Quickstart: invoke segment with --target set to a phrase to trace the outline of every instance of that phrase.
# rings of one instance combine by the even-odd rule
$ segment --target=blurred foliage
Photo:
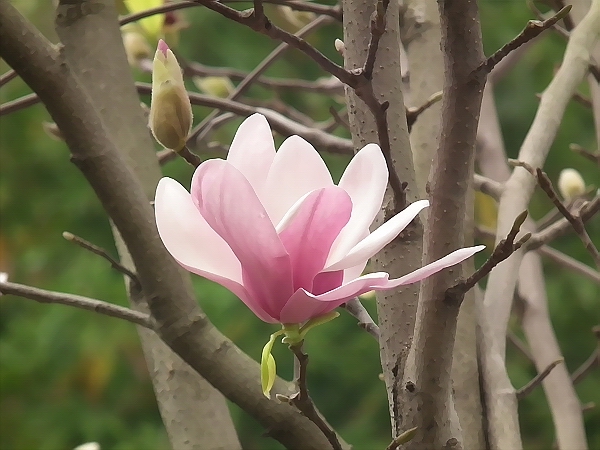
[[[0,300],[0,448],[7,450],[36,449],[68,449],[87,441],[98,441],[104,450],[165,449],[168,445],[134,327],[128,323],[63,306],[39,304],[7,295]],[[9,272],[11,280],[45,288],[90,296],[126,306],[127,302],[122,280],[105,262],[63,240],[61,233],[67,229],[115,253],[109,226],[97,199],[78,171],[70,163],[67,147],[44,134],[41,123],[50,119],[40,104],[2,118],[0,134],[0,270]],[[340,318],[311,332],[306,347],[311,357],[309,384],[316,402],[331,423],[357,450],[384,448],[390,440],[386,393],[379,375],[378,347],[369,335],[358,330],[353,319],[343,312]],[[537,109],[536,93],[543,91],[561,60],[565,44],[561,37],[549,32],[496,88],[497,101],[509,157],[515,157]],[[277,44],[199,7],[183,12],[191,26],[181,32],[178,52],[190,60],[251,71]],[[596,346],[589,329],[599,322],[598,288],[581,277],[550,263],[544,267],[548,276],[548,299],[556,332],[570,371],[575,370]],[[260,322],[228,291],[195,276],[199,302],[220,330],[256,359],[274,327]],[[571,102],[545,168],[553,181],[564,167],[575,167],[589,184],[598,180],[595,168],[567,148],[572,141],[592,150],[595,145],[591,115],[582,105]],[[522,1],[480,1],[486,53],[491,53],[520,31],[531,15]],[[527,449],[549,449],[553,442],[552,421],[541,388],[520,403],[522,431]],[[289,51],[267,72],[271,76],[313,79],[323,75],[315,64],[295,51]],[[245,449],[279,449],[280,445],[261,436],[263,429],[234,405],[230,407]],[[302,92],[289,92],[282,99],[317,120],[328,119],[328,107],[338,105],[341,100]],[[49,36],[53,37],[49,3],[20,0],[16,5]],[[533,365],[509,345],[509,371],[516,387],[521,387],[536,374]],[[331,25],[310,36],[310,42],[339,63],[332,41],[342,33],[338,25]],[[553,246],[590,265],[591,259],[575,236],[565,236]],[[576,387],[583,404],[598,399],[599,375],[597,371]],[[598,408],[585,414],[591,448],[600,448],[600,415]],[[278,343],[274,349],[280,375],[290,377],[292,362],[290,352]],[[0,91],[0,101],[13,99],[30,92],[21,80],[13,80]],[[191,170],[180,160],[165,166],[165,173],[189,184]],[[538,192],[530,209],[535,218],[541,217],[552,205]],[[213,139],[228,143],[239,121],[218,129]],[[337,178],[348,158],[325,156]],[[263,88],[252,88],[250,94],[262,98],[274,98],[274,94]],[[587,227],[592,237],[600,237],[600,224],[597,219]],[[197,121],[210,111],[205,108],[195,108]],[[148,81],[148,74],[135,73],[140,79]],[[366,306],[375,314],[373,301]]]

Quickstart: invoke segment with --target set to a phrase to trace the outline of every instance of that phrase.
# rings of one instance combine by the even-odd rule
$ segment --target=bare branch
[[[571,377],[574,385],[580,382],[595,368],[600,367],[600,347],[596,347],[595,349],[585,362],[577,369],[573,373]]]
[[[370,334],[379,342],[380,334],[378,325],[374,321],[366,309],[362,304],[359,298],[356,297],[341,306],[345,309],[354,317],[358,320],[358,326],[362,328]]]
[[[573,271],[589,279],[600,286],[600,272],[597,271],[575,259],[551,247],[544,245],[537,249],[537,252],[553,261],[561,266]]]
[[[537,233],[533,234],[530,240],[525,247],[528,250],[533,250],[538,248],[567,233],[572,227],[571,222],[565,217],[558,220]],[[570,214],[574,217],[584,222],[589,220],[600,211],[600,196],[596,196],[590,201],[582,204]]]
[[[227,99],[232,100],[236,100],[240,98],[261,75],[287,50],[291,47],[289,43],[281,43],[257,66],[244,78],[228,96]],[[203,119],[202,122],[195,127],[190,134],[188,141],[194,140],[196,145],[209,133],[214,119],[222,111],[218,110],[214,110]],[[326,16],[320,16],[297,32],[294,36],[302,37],[317,29],[321,26],[331,21],[331,18]],[[264,15],[262,8],[262,1],[256,0],[255,5],[258,4],[260,9],[260,14]]]
[[[120,306],[106,302],[77,295],[45,290],[20,284],[9,282],[0,282],[0,293],[5,294],[9,294],[33,300],[42,303],[51,303],[67,305],[86,310],[95,312],[100,314],[125,320],[152,330],[155,328],[154,321],[149,315]]]
[[[520,353],[526,357],[530,362],[535,363],[534,359],[530,351],[527,347],[527,344],[520,339],[512,330],[507,330],[507,339],[514,347],[518,349]]]
[[[569,148],[570,148],[570,150],[584,157],[600,166],[600,151],[595,153],[593,153],[581,146],[577,144],[571,144]]]
[[[534,389],[542,383],[542,382],[551,372],[557,365],[564,361],[560,359],[555,361],[550,364],[527,384],[517,391],[516,395],[518,400],[520,400],[532,393]]]
[[[409,132],[419,116],[419,115],[438,102],[442,99],[442,90],[431,95],[421,106],[417,107],[413,107],[407,108],[406,114],[407,116],[407,123]]]
[[[227,6],[215,0],[194,0],[197,2],[229,19],[239,23],[252,29],[273,39],[288,43],[291,46],[301,51],[316,62],[322,69],[335,76],[344,83],[355,88],[361,84],[362,77],[358,74],[354,74],[346,70],[332,61],[303,39],[288,32],[280,28],[268,21],[257,20],[256,16],[251,12],[245,11],[241,12]]]
[[[10,70],[0,76],[0,87],[4,86],[7,83],[19,75],[14,70]]]
[[[496,246],[488,259],[478,270],[465,280],[458,283],[447,290],[447,296],[454,298],[463,295],[472,288],[482,279],[490,273],[493,268],[506,259],[521,247],[529,238],[531,234],[527,233],[516,242],[515,241],[517,235],[527,216],[527,211],[525,211],[516,218],[512,228],[505,239],[502,239]]]
[[[376,7],[371,17],[370,40],[367,50],[367,56],[362,71],[365,77],[370,80],[372,79],[376,56],[381,38],[386,29],[385,16],[389,4],[389,0],[377,0]]]
[[[38,97],[35,93],[31,93],[11,101],[6,102],[0,105],[0,116],[6,115],[26,108],[34,105],[40,102]]]
[[[194,2],[190,1],[177,1],[179,2],[167,3],[157,7],[152,8],[136,13],[124,16],[119,21],[120,25],[123,25],[140,20],[144,18],[173,11],[191,7],[198,6],[198,4]]]
[[[109,262],[112,268],[120,272],[128,277],[139,286],[139,281],[136,274],[124,266],[111,256],[106,250],[99,247],[80,237],[68,232],[63,232],[63,238],[101,257]]]
[[[496,200],[499,200],[502,194],[503,188],[503,184],[478,174],[474,174],[474,188],[479,191],[490,196]]]
[[[600,253],[591,240],[584,226],[583,221],[580,215],[575,216],[565,207],[558,197],[547,174],[538,168],[536,171],[538,183],[553,203],[569,222],[583,243],[585,247],[592,256],[597,266],[600,268]]]
[[[195,93],[189,93],[190,101],[194,105],[206,106],[232,112],[240,116],[245,117],[258,112],[264,115],[268,119],[269,123],[274,130],[286,137],[295,134],[302,137],[320,149],[327,152],[349,155],[353,154],[353,146],[350,140],[338,137],[325,132],[319,129],[305,126],[297,123],[287,118],[280,114],[268,109],[257,107],[252,107],[242,103],[230,100],[213,97]],[[151,92],[151,85],[147,83],[138,83],[136,85],[140,93],[149,95]]]
[[[498,63],[511,52],[529,41],[530,41],[547,29],[551,27],[568,14],[572,7],[570,5],[563,8],[552,17],[544,21],[530,20],[526,26],[519,35],[499,49],[493,54],[480,66],[480,70],[484,70],[488,74],[494,67]]]

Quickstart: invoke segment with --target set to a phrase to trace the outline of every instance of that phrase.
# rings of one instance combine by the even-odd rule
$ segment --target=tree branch
[[[573,258],[548,246],[542,246],[536,250],[537,252],[565,268],[573,271],[587,278],[600,286],[600,272],[597,271]]]
[[[95,245],[84,239],[69,232],[63,232],[63,238],[101,257],[110,263],[111,267],[128,277],[137,285],[139,286],[139,280],[136,274],[124,266],[116,260],[105,250]]]
[[[362,304],[359,298],[356,297],[341,306],[345,309],[354,317],[358,320],[358,326],[362,328],[370,334],[379,342],[380,337],[380,333],[378,325],[374,321],[366,309]]]
[[[13,295],[33,300],[42,303],[51,303],[72,306],[77,308],[95,312],[100,314],[125,320],[149,329],[154,331],[155,325],[154,320],[147,314],[132,310],[128,308],[91,298],[70,294],[45,290],[20,284],[8,282],[0,282],[0,293]]]
[[[543,371],[539,373],[527,384],[517,391],[516,395],[518,400],[520,400],[532,393],[534,389],[542,383],[542,382],[551,372],[557,365],[564,361],[561,359],[553,362],[549,365]]]
[[[539,185],[556,207],[571,225],[575,232],[583,243],[585,247],[592,256],[597,266],[600,268],[600,254],[592,241],[583,224],[583,220],[580,215],[573,215],[563,204],[558,197],[548,176],[539,168],[536,169],[537,180]]]
[[[270,436],[292,448],[321,449],[328,444],[316,426],[286,405],[280,405],[265,398],[260,387],[258,365],[216,330],[199,309],[196,301],[178,266],[164,247],[157,233],[153,211],[140,184],[109,137],[93,105],[61,54],[8,2],[0,1],[0,55],[41,98],[53,119],[63,132],[76,164],[91,184],[124,240],[135,264],[145,298],[156,322],[156,331],[166,344],[224,395],[244,409],[270,431]],[[274,387],[278,392],[289,392],[292,386],[279,378]]]
[[[482,70],[489,74],[495,66],[505,57],[511,52],[515,50],[524,44],[530,41],[547,29],[552,27],[560,20],[567,16],[572,7],[570,5],[564,7],[553,16],[544,21],[530,20],[526,26],[519,35],[499,49],[493,54],[480,66],[479,70]]]

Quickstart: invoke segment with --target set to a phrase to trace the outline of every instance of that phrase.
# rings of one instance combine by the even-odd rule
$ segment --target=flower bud
[[[581,175],[577,170],[570,168],[566,168],[561,171],[558,181],[558,189],[563,198],[568,201],[581,196],[585,191],[585,183]]]
[[[139,65],[139,61],[146,58],[149,58],[151,54],[151,48],[143,34],[136,29],[131,27],[124,27],[122,35],[123,43],[127,57],[128,62],[130,66],[134,67]]]
[[[190,101],[184,85],[181,69],[174,55],[165,42],[160,39],[153,63],[152,82],[152,93],[149,123],[150,128],[156,140],[166,148],[178,151],[184,147],[192,125],[192,111]]]
[[[207,77],[194,77],[193,80],[194,84],[198,87],[198,89],[206,94],[221,98],[227,98],[232,93],[235,88],[229,77],[209,76]]]
[[[334,44],[336,51],[342,56],[344,56],[345,52],[345,45],[343,41],[339,39],[335,39]]]

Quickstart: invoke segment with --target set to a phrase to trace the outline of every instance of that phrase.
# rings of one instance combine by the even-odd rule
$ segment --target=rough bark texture
[[[474,150],[478,117],[485,76],[476,71],[483,58],[477,3],[473,0],[439,1],[445,74],[440,143],[429,179],[430,206],[425,237],[426,262],[437,259],[464,245],[467,222],[467,196],[473,174]],[[448,295],[447,290],[457,282],[461,274],[460,268],[453,268],[434,275],[423,282],[419,301],[411,359],[415,362],[414,373],[405,373],[404,384],[406,427],[418,427],[416,438],[406,447],[417,449],[431,448],[440,449],[450,445],[463,448],[463,441],[457,421],[452,398],[451,372],[458,315],[462,297]]]
[[[58,16],[56,31],[63,45],[65,58],[98,112],[108,134],[141,184],[148,199],[153,198],[156,185],[162,174],[154,150],[154,144],[149,134],[122,44],[114,2],[110,0],[101,3],[104,7],[96,14],[91,14],[74,21],[64,21],[59,18],[67,15],[73,6],[72,2],[60,5],[57,10]],[[241,449],[224,397],[178,356],[163,343],[157,335],[140,327],[139,331],[143,348],[158,404],[173,449]],[[132,267],[131,257],[116,230],[113,226],[122,264]],[[131,302],[136,309],[148,312],[148,307],[143,297]],[[191,292],[190,278],[181,271],[183,280]]]
[[[484,329],[482,345],[486,348],[482,356],[490,444],[493,449],[521,448],[515,392],[506,372],[505,363],[505,342],[513,295],[524,254],[522,248],[493,270],[489,278],[484,300]],[[586,74],[589,66],[590,55],[600,35],[600,0],[594,0],[589,12],[572,33],[561,67],[544,93],[532,125],[521,147],[518,158],[535,168],[542,167],[556,133],[566,106],[577,87]],[[535,179],[524,169],[517,166],[506,182],[500,201],[496,234],[496,242],[505,237],[512,225],[516,216],[526,210],[535,186]]]
[[[393,163],[400,180],[407,183],[407,199],[410,203],[418,198],[407,127],[401,80],[399,29],[399,2],[391,1],[386,14],[386,30],[381,39],[373,73],[373,89],[380,101],[390,101],[387,113]],[[380,344],[382,365],[388,394],[394,436],[403,429],[399,415],[401,398],[398,391],[414,327],[418,290],[416,286],[408,286],[394,292],[378,293],[377,299],[379,323],[381,334]],[[343,4],[344,18],[345,66],[349,69],[361,68],[365,62],[370,35],[370,19],[375,9],[375,2],[367,0],[345,0]],[[393,277],[398,277],[421,266],[422,250],[422,225],[417,221],[375,257],[376,269],[386,271]],[[351,90],[347,89],[347,100],[353,142],[357,150],[369,142],[378,142],[374,119],[367,107]],[[388,191],[382,213],[378,219],[379,224],[392,208],[393,201]]]
[[[182,277],[180,270],[162,244],[157,232],[152,209],[140,184],[108,135],[97,111],[62,55],[46,41],[32,25],[26,21],[10,3],[0,0],[0,54],[6,61],[38,95],[61,130],[72,153],[74,162],[86,177],[123,238],[135,264],[143,295],[156,322],[156,331],[165,343],[224,395],[251,415],[268,430],[268,435],[291,449],[328,449],[328,441],[316,426],[288,405],[265,399],[260,386],[258,365],[215,329],[199,309],[189,286]],[[292,384],[278,378],[273,389],[277,393],[289,394],[295,390]]]
[[[405,4],[404,18],[401,22],[407,29],[403,34],[406,41],[410,78],[411,106],[417,107],[425,103],[431,95],[442,90],[444,81],[444,68],[443,55],[440,47],[441,41],[440,18],[436,0],[407,0]],[[484,448],[483,427],[481,418],[482,408],[479,387],[479,374],[476,344],[476,319],[474,295],[472,290],[465,297],[459,313],[452,369],[452,378],[455,406],[463,436],[465,449]],[[426,198],[426,185],[435,152],[438,148],[441,122],[441,102],[438,102],[419,115],[410,133],[410,138],[418,188],[422,198]],[[470,190],[467,202],[468,208],[467,214],[471,223],[473,216],[473,191]],[[463,276],[467,276],[474,271],[473,260],[463,262]],[[473,228],[469,223],[465,237],[465,245],[473,245]]]

